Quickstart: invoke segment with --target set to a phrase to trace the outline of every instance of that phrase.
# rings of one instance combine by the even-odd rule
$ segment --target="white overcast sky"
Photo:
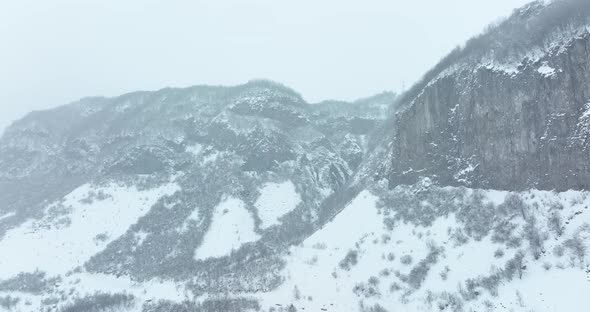
[[[153,90],[165,87],[183,87],[197,84],[234,85],[256,78],[266,78],[280,82],[298,91],[310,102],[332,99],[351,100],[386,90],[399,91],[405,81],[407,87],[454,47],[530,0],[209,0],[50,0],[0,0],[0,132],[11,122],[32,110],[44,109],[72,102],[82,97],[97,95],[113,96],[136,90]]]

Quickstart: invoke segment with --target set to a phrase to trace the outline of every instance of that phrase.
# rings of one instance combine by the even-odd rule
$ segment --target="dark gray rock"
[[[590,4],[576,1],[557,1],[548,5],[536,3],[516,11],[512,17],[458,53],[459,57],[449,56],[433,78],[425,82],[409,96],[403,96],[405,110],[397,115],[390,131],[387,163],[381,164],[380,177],[388,178],[391,186],[399,184],[412,184],[421,176],[428,176],[444,185],[463,185],[475,187],[516,190],[530,188],[565,190],[590,188],[589,122],[590,118]],[[524,43],[514,39],[541,36],[527,26],[551,23],[558,25],[534,41]],[[495,50],[480,52],[471,45],[497,46]]]

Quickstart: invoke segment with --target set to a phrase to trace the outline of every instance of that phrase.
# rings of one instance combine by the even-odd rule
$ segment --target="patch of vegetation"
[[[358,262],[358,251],[354,250],[350,250],[346,255],[344,259],[340,261],[339,265],[341,269],[348,271],[350,270],[352,266],[355,266]]]
[[[493,242],[500,243],[507,243],[511,248],[520,246],[520,239],[516,232],[518,228],[518,224],[515,219],[521,217],[527,219],[530,208],[518,194],[508,194],[504,202],[497,206],[486,200],[484,191],[478,190],[469,191],[465,188],[444,188],[419,181],[413,185],[398,186],[391,190],[378,186],[374,186],[374,192],[380,196],[376,206],[383,212],[385,226],[391,230],[395,229],[395,224],[400,221],[411,223],[418,226],[429,227],[436,220],[454,214],[456,219],[463,225],[454,229],[450,235],[455,245],[458,246],[466,243],[471,239],[480,240],[490,234]]]
[[[413,259],[411,255],[405,255],[400,258],[400,262],[405,265],[410,265],[412,263]]]
[[[565,250],[563,246],[559,245],[553,248],[553,255],[559,258],[563,257]]]
[[[369,298],[376,297],[380,297],[381,295],[379,289],[377,285],[372,285],[369,283],[359,283],[354,286],[353,291],[354,294],[360,297]]]
[[[516,231],[519,227],[515,220],[515,219],[519,217],[526,220],[527,215],[530,208],[518,194],[509,193],[506,197],[503,203],[497,207],[494,226],[493,225],[492,241],[496,243],[505,243],[509,247],[513,248],[521,246],[521,235],[515,235]]]
[[[542,253],[544,248],[544,243],[548,236],[547,234],[540,231],[537,226],[537,222],[535,217],[531,215],[527,220],[526,224],[524,228],[524,236],[528,241],[530,250],[535,260],[539,259]]]
[[[563,246],[570,251],[572,263],[575,263],[576,259],[579,262],[580,266],[584,266],[584,261],[587,251],[584,241],[581,236],[581,231],[582,230],[578,229],[572,238],[569,239],[564,242]]]
[[[131,308],[135,302],[134,296],[126,294],[117,294],[95,293],[97,294],[75,299],[74,302],[60,309],[60,312],[93,312],[112,311],[124,308]]]
[[[504,270],[495,270],[495,272],[489,275],[471,279],[466,280],[465,284],[465,288],[460,288],[460,293],[463,298],[468,301],[476,299],[482,294],[482,290],[487,290],[493,297],[498,296],[498,288],[500,284],[504,278]]]
[[[374,305],[367,307],[363,305],[365,304],[361,304],[360,309],[361,312],[389,312],[385,308],[378,304],[374,304]]]
[[[0,307],[6,310],[10,310],[15,307],[20,302],[20,298],[8,296],[4,296],[6,297],[0,297]]]
[[[393,293],[402,289],[402,287],[397,283],[395,282],[390,285],[389,290],[392,294]]]
[[[185,281],[191,279],[196,282],[188,284],[189,289],[197,294],[205,292],[214,293],[223,293],[237,291],[257,292],[276,288],[282,281],[280,270],[285,266],[279,252],[292,244],[299,242],[314,230],[308,211],[319,208],[308,204],[317,202],[315,185],[304,186],[309,183],[299,176],[289,172],[281,173],[267,172],[253,175],[241,170],[242,159],[234,153],[220,153],[213,164],[204,166],[200,163],[190,163],[185,175],[176,180],[183,190],[162,198],[123,235],[113,241],[101,252],[93,256],[85,265],[86,270],[93,273],[120,274],[129,275],[140,281],[157,277]],[[299,207],[282,218],[282,225],[265,230],[257,229],[261,237],[257,242],[246,244],[225,257],[198,260],[194,259],[194,252],[203,242],[212,223],[215,209],[225,196],[232,196],[243,200],[246,208],[251,211],[257,227],[261,221],[255,213],[254,203],[260,194],[258,189],[263,181],[276,180],[288,174],[296,186],[306,188],[297,192],[301,194],[303,201]],[[149,233],[141,245],[137,245],[137,233]],[[190,219],[196,209],[199,217],[198,222]],[[223,168],[227,174],[219,175],[219,168]]]
[[[509,220],[501,220],[495,225],[493,229],[493,233],[491,238],[493,243],[506,243],[514,241],[515,236],[513,235],[515,231],[518,227],[518,225],[514,223]]]
[[[102,190],[100,190],[97,192],[93,190],[90,190],[87,194],[85,198],[82,198],[79,202],[83,204],[88,204],[86,205],[92,204],[95,200],[98,201],[103,201],[112,197],[111,195],[106,193]]]
[[[180,303],[174,303],[176,302],[162,300],[155,303],[145,303],[142,308],[142,312],[189,312],[196,311],[219,312],[230,312],[259,311],[260,307],[259,302],[253,299],[245,298],[230,299],[226,297],[221,299],[216,299],[206,300],[201,303],[196,303],[191,301],[187,301]]]
[[[495,219],[496,215],[496,207],[491,203],[484,204],[484,196],[482,192],[475,190],[472,195],[468,197],[466,203],[460,206],[460,208],[456,214],[457,220],[463,223],[466,234],[478,241],[480,240],[488,234],[492,228],[493,224],[491,221]]]
[[[46,272],[36,271],[32,273],[27,273],[23,272],[14,277],[7,280],[0,281],[0,291],[15,291],[33,294],[40,294],[46,292],[51,289],[54,284],[60,281],[60,277],[52,278],[46,278]]]
[[[465,189],[458,188],[449,190],[433,186],[431,187],[424,187],[423,183],[419,182],[410,186],[399,186],[391,190],[375,186],[372,191],[379,195],[379,200],[376,206],[383,211],[385,224],[391,231],[397,221],[410,222],[417,225],[426,226],[431,226],[436,219],[447,216],[458,209],[458,203],[461,203],[465,193]],[[395,211],[395,214],[390,214]]]
[[[562,218],[559,212],[557,211],[553,211],[547,221],[547,227],[559,237],[563,234],[564,228],[564,226]]]
[[[446,280],[447,280],[449,272],[450,272],[450,268],[447,266],[445,266],[444,270],[439,273],[440,276],[443,281]]]
[[[442,294],[438,296],[438,300],[437,306],[440,312],[441,311],[463,311],[463,306],[464,304],[460,297],[454,294],[447,292],[443,292]]]
[[[517,275],[519,279],[522,279],[523,273],[526,268],[524,264],[524,260],[525,254],[519,250],[512,259],[507,262],[504,268],[503,274],[506,279],[510,281]]]
[[[423,259],[412,269],[407,277],[407,283],[415,289],[421,288],[420,287],[426,278],[430,269],[433,265],[437,263],[439,255],[442,253],[443,249],[437,247],[432,244],[429,244],[429,252],[427,256]]]

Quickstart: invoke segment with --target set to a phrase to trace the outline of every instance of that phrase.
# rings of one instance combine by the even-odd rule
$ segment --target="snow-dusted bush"
[[[494,257],[497,258],[502,258],[504,255],[504,250],[500,248],[498,248],[494,253]]]
[[[565,250],[564,246],[560,245],[558,245],[553,248],[553,255],[559,258],[563,256],[565,252]]]
[[[363,305],[360,306],[360,311],[363,312],[388,312],[385,308],[378,304],[375,304],[369,307],[366,307]]]
[[[400,258],[400,262],[405,265],[408,265],[412,263],[413,259],[411,255],[405,255]]]
[[[496,270],[494,273],[488,276],[484,277],[480,277],[478,281],[480,286],[485,289],[493,296],[497,296],[498,294],[498,288],[503,279],[503,272],[500,270]]]
[[[439,274],[442,280],[445,281],[446,281],[448,277],[448,272],[449,274],[450,270],[449,266],[445,266],[445,267]]]
[[[504,270],[504,275],[506,279],[510,281],[511,280],[516,276],[520,279],[521,279],[523,275],[523,271],[525,268],[524,264],[524,260],[525,254],[521,251],[519,250],[512,259],[509,260],[506,264]]]
[[[17,305],[20,301],[20,299],[15,297],[7,296],[3,297],[0,297],[0,307],[6,310],[10,310]]]
[[[478,288],[479,286],[477,280],[472,278],[468,278],[464,283],[464,287],[462,283],[459,286],[459,293],[464,300],[469,301],[477,299],[481,293]]]
[[[410,272],[407,278],[407,283],[415,289],[419,289],[429,272],[431,267],[438,261],[439,256],[443,250],[433,245],[430,245],[429,248],[430,249],[428,255],[417,264]]]
[[[360,297],[369,298],[374,297],[378,297],[381,295],[380,293],[377,285],[373,285],[364,283],[359,283],[355,285],[353,289],[353,293]]]
[[[446,216],[460,208],[455,199],[462,199],[465,192],[463,189],[446,189],[434,186],[424,186],[424,181],[422,181],[410,186],[399,186],[391,190],[374,189],[380,198],[377,204],[378,208],[383,210],[385,215],[384,222],[389,229],[393,229],[395,222],[400,221],[409,222],[417,225],[430,226],[437,219],[441,217]],[[391,212],[396,212],[392,217]]]
[[[463,245],[469,242],[469,238],[464,232],[461,228],[455,228],[450,235],[450,238],[453,243],[453,246],[456,247]]]
[[[439,297],[438,303],[438,307],[439,311],[463,311],[464,302],[463,301],[460,297],[454,294],[447,292],[443,292]]]
[[[379,285],[379,281],[380,282],[378,278],[374,276],[371,276],[368,281],[368,284],[375,287]]]
[[[519,214],[525,220],[529,209],[527,205],[519,195],[514,193],[509,193],[506,197],[503,203],[498,207],[498,211],[504,215],[510,217],[516,215],[514,214]]]
[[[467,235],[474,238],[479,241],[485,236],[487,235],[492,228],[493,223],[490,221],[495,218],[496,214],[495,206],[490,203],[484,204],[483,200],[484,196],[482,192],[478,191],[474,191],[472,195],[468,198],[466,204],[456,213],[457,220],[463,223],[465,231]]]
[[[36,271],[32,273],[28,273],[24,272],[20,273],[16,276],[8,280],[0,281],[0,291],[15,291],[34,294],[39,294],[47,291],[51,289],[55,283],[59,282],[61,280],[58,278],[46,278],[46,272]]]
[[[75,299],[74,302],[61,309],[60,312],[96,312],[114,310],[124,308],[129,308],[134,305],[135,299],[133,295],[123,294],[113,294],[97,293],[97,294]]]
[[[563,231],[564,227],[562,218],[559,212],[557,211],[553,211],[550,216],[547,220],[547,227],[559,237],[563,234]]]
[[[402,289],[402,287],[396,282],[394,282],[390,285],[389,290],[392,294],[393,293]]]
[[[547,238],[546,233],[542,233],[538,228],[536,219],[533,215],[527,219],[526,224],[524,228],[524,235],[526,239],[527,239],[529,243],[529,247],[532,254],[535,259],[539,259],[543,250],[544,242]]]
[[[583,265],[587,250],[584,241],[581,237],[579,230],[573,237],[569,239],[564,242],[564,246],[570,251],[572,262],[578,261],[582,265]]]
[[[358,262],[358,251],[354,250],[350,250],[346,255],[344,259],[340,261],[339,265],[341,269],[346,270],[346,271],[350,270],[352,266],[355,266]]]
[[[231,312],[254,311],[260,311],[260,306],[257,300],[246,298],[221,298],[217,299],[208,299],[200,303],[198,303],[191,301],[185,301],[181,303],[177,303],[175,302],[162,300],[154,303],[147,303],[143,305],[142,312],[182,311],[216,311]]]

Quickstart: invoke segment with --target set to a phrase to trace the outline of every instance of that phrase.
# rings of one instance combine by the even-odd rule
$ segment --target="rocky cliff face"
[[[537,2],[517,11],[509,19],[479,38],[473,40],[462,50],[456,51],[445,60],[433,77],[429,77],[404,100],[407,108],[396,116],[385,174],[391,185],[415,183],[420,176],[429,176],[443,184],[505,189],[539,188],[544,189],[586,189],[590,187],[589,141],[590,95],[590,49],[589,4],[579,1],[555,1],[548,4]],[[538,24],[544,25],[551,22],[556,25],[542,33],[538,33]],[[479,46],[485,46],[486,50],[479,52]]]

